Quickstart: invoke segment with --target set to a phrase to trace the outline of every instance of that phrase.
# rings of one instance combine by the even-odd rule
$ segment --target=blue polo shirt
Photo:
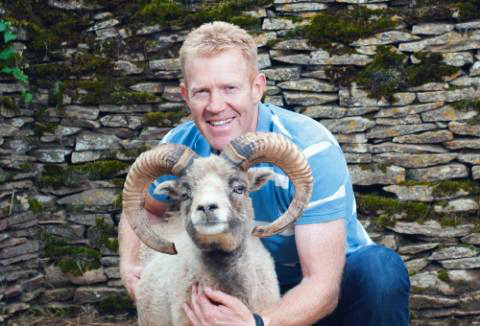
[[[355,200],[346,162],[340,146],[332,134],[318,122],[306,116],[271,105],[261,103],[258,107],[257,131],[261,131],[281,133],[292,141],[303,151],[311,167],[314,179],[314,184],[311,198],[309,204],[301,217],[297,219],[296,224],[305,224],[320,223],[344,218],[346,229],[346,253],[348,254],[362,247],[373,243],[357,219]],[[294,187],[282,170],[272,164],[262,163],[251,168],[273,170],[275,176],[259,190],[250,194],[254,209],[256,226],[267,224],[278,218],[288,207],[294,195]],[[262,238],[262,242],[274,258],[277,274],[280,284],[287,285],[298,283],[302,277],[301,269],[295,243],[294,227],[292,226],[281,233],[269,238]],[[186,145],[203,157],[211,154],[213,150],[192,121],[188,121],[174,128],[162,139],[161,143],[173,143]],[[149,195],[160,201],[169,201],[165,196],[153,194],[155,186],[168,179],[175,178],[171,176],[162,176],[149,186]]]

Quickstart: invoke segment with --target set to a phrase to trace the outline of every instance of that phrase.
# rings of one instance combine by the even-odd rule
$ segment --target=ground
[[[6,324],[8,326],[47,326],[51,325],[60,326],[137,326],[136,316],[128,315],[101,315],[94,309],[90,307],[85,307],[76,313],[68,316],[63,316],[58,313],[46,312],[26,313],[20,314],[8,320]]]

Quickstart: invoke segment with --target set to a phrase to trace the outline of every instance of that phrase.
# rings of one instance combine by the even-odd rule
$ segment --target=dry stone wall
[[[408,266],[412,282],[411,311],[412,325],[480,325],[480,83],[480,15],[463,17],[462,7],[454,2],[439,9],[427,1],[389,0],[330,0],[310,1],[276,0],[247,12],[260,20],[260,29],[254,33],[259,50],[259,67],[269,80],[264,100],[304,114],[319,121],[336,135],[346,155],[356,192],[359,214],[373,239],[399,252]],[[169,129],[188,117],[179,92],[180,67],[176,53],[189,28],[133,22],[114,5],[101,2],[48,0],[48,9],[58,17],[74,19],[75,24],[56,32],[63,37],[54,48],[51,38],[35,44],[40,36],[32,33],[26,18],[18,19],[16,50],[22,51],[34,99],[30,105],[21,104],[20,92],[26,87],[1,74],[0,86],[0,322],[38,305],[55,309],[67,309],[76,305],[124,302],[126,294],[120,283],[116,247],[116,227],[121,209],[121,188],[129,165],[140,152],[156,144]],[[399,23],[348,42],[349,51],[334,51],[322,46],[314,46],[306,37],[291,31],[309,24],[310,18],[320,13],[343,11],[361,6],[377,10],[398,10],[389,19]],[[417,85],[397,87],[387,96],[374,96],[369,88],[356,79],[338,80],[338,72],[370,70],[381,47],[389,47],[389,51],[403,56],[398,65],[413,67],[422,63],[420,53],[440,54],[441,64],[455,69],[437,79]],[[386,84],[398,71],[391,67],[377,70],[375,86]],[[417,7],[433,15],[425,21],[405,19]],[[7,2],[0,10],[5,19],[11,17],[15,4]],[[36,8],[32,1],[20,1],[28,9]],[[197,1],[187,1],[184,6],[198,6]],[[426,76],[438,73],[434,65]],[[479,7],[478,1],[463,2]]]

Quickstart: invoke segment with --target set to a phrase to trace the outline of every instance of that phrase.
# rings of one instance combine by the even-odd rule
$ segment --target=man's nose
[[[208,110],[215,113],[220,112],[225,109],[225,100],[224,95],[220,93],[222,92],[216,91],[212,91],[214,92],[211,92],[210,100]]]

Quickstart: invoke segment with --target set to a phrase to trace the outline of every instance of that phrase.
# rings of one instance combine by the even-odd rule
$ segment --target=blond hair
[[[258,72],[257,65],[257,47],[253,38],[244,29],[232,24],[220,21],[213,22],[204,24],[190,32],[187,36],[180,50],[180,62],[183,75],[185,78],[185,64],[187,59],[196,55],[203,56],[211,56],[219,54],[232,49],[236,49],[240,51],[251,71],[255,74]]]

